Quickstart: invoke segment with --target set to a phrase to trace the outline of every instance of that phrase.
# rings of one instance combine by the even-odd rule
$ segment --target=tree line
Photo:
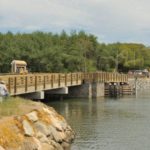
[[[142,69],[150,67],[150,48],[142,44],[132,43],[114,43],[110,44],[100,43],[97,38],[97,37],[91,34],[88,34],[83,31],[77,32],[75,31],[68,34],[64,30],[60,34],[48,33],[41,32],[25,33],[20,33],[14,34],[10,32],[4,34],[0,33],[0,73],[9,73],[11,69],[11,61],[15,59],[18,60],[25,60],[28,65],[29,71],[34,72],[81,72],[104,71],[113,71],[126,72],[132,69]]]

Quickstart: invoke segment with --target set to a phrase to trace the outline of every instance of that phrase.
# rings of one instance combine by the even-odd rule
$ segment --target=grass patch
[[[9,97],[9,98],[2,100],[4,101],[0,103],[0,118],[4,117],[5,116],[21,115],[24,113],[23,107],[21,106],[25,106],[28,105],[32,103],[32,101],[24,99],[19,97],[14,97],[16,98],[12,97]]]

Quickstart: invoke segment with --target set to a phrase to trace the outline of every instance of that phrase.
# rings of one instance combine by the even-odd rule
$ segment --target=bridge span
[[[86,83],[98,83],[102,84],[107,83],[127,83],[128,81],[128,76],[125,74],[114,73],[102,72],[98,72],[94,73],[36,73],[24,75],[13,75],[9,74],[5,75],[0,75],[0,81],[4,81],[7,87],[10,94],[11,95],[18,95],[22,94],[39,92],[44,91],[46,92],[47,91],[55,90],[63,88],[76,87],[82,86]]]

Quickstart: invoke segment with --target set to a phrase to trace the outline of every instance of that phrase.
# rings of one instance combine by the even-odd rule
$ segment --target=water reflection
[[[95,99],[74,99],[59,101],[53,101],[48,104],[52,106],[65,117],[74,129],[76,133],[76,139],[74,144],[72,150],[127,150],[149,150],[150,144],[149,140],[150,136],[150,125],[149,127],[150,121],[150,95],[147,94],[147,96],[140,94],[140,97],[127,97],[116,99],[105,98]]]

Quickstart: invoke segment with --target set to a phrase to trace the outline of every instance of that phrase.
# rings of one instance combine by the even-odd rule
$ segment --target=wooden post
[[[53,88],[54,83],[53,78],[54,80],[53,75],[52,73],[51,78],[51,87]]]
[[[27,92],[28,88],[28,77],[26,75],[25,80],[25,92]]]
[[[11,95],[11,80],[9,76],[8,81],[8,90]]]
[[[72,72],[71,74],[71,86],[72,84]]]
[[[76,75],[76,84],[78,84],[78,72]]]
[[[65,86],[67,86],[67,74],[65,74]]]
[[[102,83],[104,80],[104,72],[102,72],[101,75]]]
[[[107,81],[106,72],[104,72],[104,82]]]
[[[18,92],[17,91],[17,77],[14,77],[14,93]]]
[[[46,87],[46,76],[44,74],[44,85],[43,86],[45,90]]]
[[[60,87],[61,83],[61,74],[58,74],[58,87]]]
[[[37,89],[37,76],[35,76],[35,92]]]
[[[99,75],[99,79],[102,83],[102,73],[100,71]]]

